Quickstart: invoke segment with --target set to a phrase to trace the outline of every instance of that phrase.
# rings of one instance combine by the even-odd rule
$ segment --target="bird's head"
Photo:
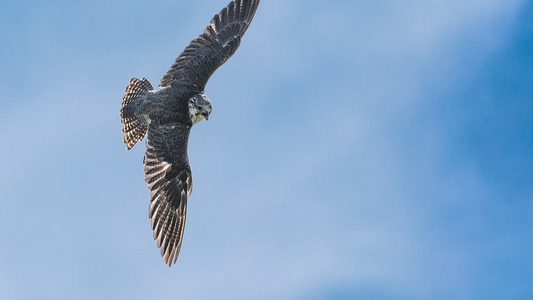
[[[210,99],[203,93],[201,93],[196,95],[189,99],[189,115],[193,124],[195,124],[205,118],[207,121],[212,110],[212,105]]]

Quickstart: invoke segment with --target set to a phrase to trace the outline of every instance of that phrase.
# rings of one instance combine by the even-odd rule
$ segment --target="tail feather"
[[[150,92],[154,92],[154,88],[147,79],[143,78],[140,80],[136,78],[132,78],[125,90],[126,94],[123,98],[122,105],[120,112],[122,127],[122,131],[125,135],[123,141],[126,144],[127,150],[130,150],[136,143],[144,138],[148,129],[149,120],[146,116],[140,115],[136,112],[137,106],[136,101],[144,97]]]

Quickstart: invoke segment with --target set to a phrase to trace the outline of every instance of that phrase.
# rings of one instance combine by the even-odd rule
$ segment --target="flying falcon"
[[[203,92],[210,76],[234,54],[240,45],[241,39],[252,21],[260,0],[236,0],[230,2],[219,14],[215,15],[203,33],[189,44],[162,78],[159,85],[162,89],[156,92],[147,79],[131,79],[127,87],[120,112],[124,141],[128,151],[147,134],[146,150],[144,158],[144,166],[145,180],[150,191],[149,215],[154,236],[165,262],[169,267],[176,262],[181,247],[186,217],[187,198],[191,193],[193,186],[187,151],[188,138],[192,126],[203,119],[208,119],[212,111],[212,103]]]

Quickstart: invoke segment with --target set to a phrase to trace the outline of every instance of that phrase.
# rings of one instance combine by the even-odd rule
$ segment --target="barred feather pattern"
[[[214,16],[204,32],[191,42],[178,57],[161,80],[159,86],[164,89],[155,92],[152,86],[145,78],[140,79],[132,78],[127,88],[120,112],[124,142],[129,150],[147,134],[146,150],[144,160],[145,181],[150,191],[150,201],[148,213],[154,238],[166,264],[170,267],[177,259],[181,248],[186,220],[187,200],[192,191],[192,174],[187,154],[188,140],[191,128],[195,123],[191,117],[190,98],[203,93],[210,76],[231,57],[239,48],[242,38],[252,21],[260,1],[256,0],[234,0]]]
[[[239,47],[242,37],[247,30],[254,16],[260,0],[237,0],[231,2],[218,14],[214,16],[209,25],[200,36],[189,44],[160,81],[159,87],[170,87],[174,82],[178,82],[195,85],[203,90],[211,75],[232,56]]]
[[[154,238],[165,262],[169,267],[176,261],[181,248],[186,219],[187,197],[192,193],[192,176],[187,157],[187,143],[190,127],[177,125],[167,126],[149,127],[144,164],[145,180],[150,191],[150,202],[148,215],[150,220]]]
[[[140,80],[136,78],[132,78],[125,90],[126,94],[123,98],[122,105],[120,112],[122,127],[122,131],[124,135],[123,141],[126,145],[128,151],[139,141],[143,139],[146,134],[150,120],[147,115],[139,114],[137,110],[139,106],[137,102],[150,93],[156,92],[150,82],[145,77]]]

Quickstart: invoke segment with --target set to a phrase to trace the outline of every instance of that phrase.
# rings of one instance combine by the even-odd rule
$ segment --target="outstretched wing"
[[[181,247],[186,217],[187,197],[192,191],[192,175],[187,156],[187,147],[190,127],[177,124],[154,127],[152,124],[149,128],[144,163],[145,180],[150,191],[150,197],[149,216],[154,236],[166,264],[171,265],[174,260],[175,264]]]
[[[228,6],[221,10],[219,14],[215,15],[203,33],[189,44],[160,81],[159,87],[163,88],[172,86],[176,82],[194,85],[203,90],[210,76],[233,55],[240,45],[241,38],[246,31],[252,20],[260,1],[258,0],[236,0],[230,2]]]

